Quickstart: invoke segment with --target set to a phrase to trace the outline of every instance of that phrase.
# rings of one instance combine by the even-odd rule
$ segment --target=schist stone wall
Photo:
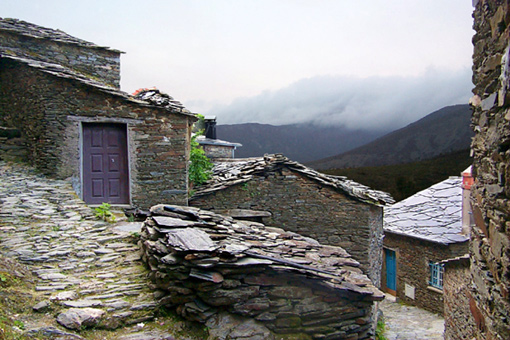
[[[475,324],[474,319],[470,312],[470,277],[469,270],[470,262],[468,256],[464,256],[459,258],[443,261],[445,269],[443,279],[444,303],[445,330],[444,334],[445,340],[458,340],[473,339]]]
[[[120,55],[122,52],[105,47],[102,47],[70,36],[61,31],[49,29],[30,24],[14,19],[3,19],[0,23],[0,51],[8,55],[27,56],[31,59],[41,61],[59,64],[81,72],[92,78],[99,79],[103,82],[116,88],[120,88]]]
[[[359,264],[343,248],[321,245],[315,240],[278,228],[267,227],[260,223],[239,221],[196,208],[160,205],[151,208],[152,217],[147,219],[142,229],[141,240],[143,253],[142,257],[151,269],[149,276],[161,297],[159,304],[176,309],[177,313],[188,319],[205,323],[211,335],[221,331],[222,339],[301,339],[305,340],[318,339],[326,340],[341,339],[374,339],[375,303],[383,299],[383,295],[358,268]],[[238,319],[244,330],[241,336],[233,325],[224,323],[220,320],[224,312]]]
[[[27,144],[24,138],[22,138],[19,130],[15,129],[2,127],[0,125],[0,160],[11,161],[25,161],[28,159],[27,152]]]
[[[397,287],[396,293],[398,298],[408,304],[417,306],[436,313],[443,314],[443,293],[440,289],[434,288],[429,285],[430,275],[429,262],[438,262],[446,259],[464,255],[467,251],[468,247],[467,242],[454,244],[447,246],[410,237],[395,234],[386,232],[384,240],[384,247],[396,251],[397,273],[396,279]],[[382,286],[386,286],[386,269],[383,263],[382,278]],[[409,291],[414,289],[414,299],[406,295],[406,284]]]
[[[473,165],[474,185],[472,189],[471,201],[475,225],[472,231],[471,254],[472,294],[471,309],[476,321],[476,337],[486,339],[510,339],[510,203],[510,65],[510,1],[485,0],[487,1],[473,1],[475,7],[474,16],[474,28],[476,32],[473,38],[474,49],[473,60],[474,97],[470,100],[474,110],[472,120],[475,132],[472,148],[474,157]]]
[[[219,211],[231,209],[246,209],[266,211],[271,212],[271,217],[264,218],[264,223],[291,231],[316,239],[322,244],[339,246],[345,249],[357,260],[377,287],[380,282],[380,272],[382,264],[382,240],[383,236],[382,221],[382,207],[360,201],[340,192],[312,180],[308,177],[284,167],[277,167],[244,183],[231,186],[204,196],[190,198],[190,205],[210,210]]]
[[[203,144],[201,144],[202,147],[207,157],[212,158],[233,158],[234,154],[234,147],[225,146],[221,145]]]
[[[128,133],[131,199],[133,205],[145,208],[162,201],[179,204],[187,204],[187,168],[189,149],[189,132],[193,119],[189,116],[135,101],[120,94],[110,94],[72,79],[66,79],[43,72],[22,63],[2,58],[0,62],[0,108],[0,125],[19,129],[27,144],[28,160],[45,174],[64,179],[70,177],[77,192],[81,194],[80,179],[80,139],[82,123],[89,122],[126,124]]]

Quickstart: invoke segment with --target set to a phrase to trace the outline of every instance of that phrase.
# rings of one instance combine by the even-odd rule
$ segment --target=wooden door
[[[395,251],[389,249],[385,249],[385,255],[386,277],[386,287],[389,293],[396,295],[396,255]]]
[[[129,204],[129,181],[127,147],[127,133],[125,124],[83,123],[83,198],[86,203],[91,204],[100,204],[104,202],[112,204]]]

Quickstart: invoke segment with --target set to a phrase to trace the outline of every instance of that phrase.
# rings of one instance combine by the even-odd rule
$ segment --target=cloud
[[[274,91],[265,91],[256,96],[236,99],[228,105],[213,107],[210,112],[218,117],[218,124],[232,124],[253,122],[276,125],[300,123],[309,123],[317,125],[344,126],[348,128],[361,128],[375,130],[397,129],[415,121],[436,110],[449,105],[467,103],[472,90],[471,70],[467,68],[458,71],[442,70],[430,68],[423,75],[414,77],[377,77],[361,78],[345,76],[318,76],[300,80],[284,88]]]

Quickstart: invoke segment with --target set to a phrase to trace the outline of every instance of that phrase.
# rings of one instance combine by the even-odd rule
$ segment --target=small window
[[[429,263],[430,273],[430,280],[429,282],[430,286],[440,289],[444,288],[443,287],[443,280],[444,268],[442,264],[440,264],[431,262]]]

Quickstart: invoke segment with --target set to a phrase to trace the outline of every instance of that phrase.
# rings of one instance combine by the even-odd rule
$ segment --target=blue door
[[[397,293],[396,292],[396,252],[389,249],[385,249],[385,254],[386,276],[386,286],[388,290],[392,291],[393,294]]]

